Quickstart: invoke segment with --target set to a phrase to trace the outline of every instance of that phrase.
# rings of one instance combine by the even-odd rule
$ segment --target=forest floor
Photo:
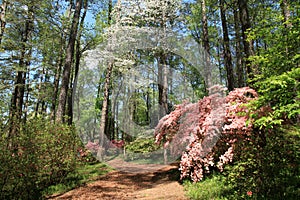
[[[167,165],[149,164],[138,164],[130,162],[125,162],[122,160],[114,160],[107,163],[117,169],[103,176],[99,177],[96,181],[92,182],[63,194],[52,197],[48,199],[59,200],[67,200],[71,199],[78,200],[130,200],[134,199],[145,200],[186,200],[188,199],[184,194],[183,186],[178,181],[179,175],[178,164]]]

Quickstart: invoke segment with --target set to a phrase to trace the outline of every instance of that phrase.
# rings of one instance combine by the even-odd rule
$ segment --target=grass
[[[136,158],[130,158],[131,155],[128,155],[129,158],[125,159],[127,162],[132,162],[138,164],[164,164],[164,161],[162,156],[153,156],[149,155],[137,154],[138,155],[134,157]]]
[[[163,152],[155,152],[141,153],[137,153],[127,152],[127,156],[125,159],[124,156],[121,158],[128,162],[132,162],[138,164],[157,164],[164,165],[164,159]],[[170,163],[172,163],[180,160],[180,157],[177,156],[176,159],[174,156],[168,155],[167,160]]]
[[[224,177],[221,176],[223,175],[211,175],[211,176],[207,178],[200,182],[194,183],[186,179],[183,183],[186,195],[192,200],[226,200],[227,198],[225,197],[226,193],[230,190],[230,188],[224,184]]]
[[[73,189],[81,186],[93,181],[97,180],[100,176],[104,175],[113,170],[112,168],[107,165],[106,164],[97,162],[98,163],[85,164],[79,165],[76,170],[72,173],[68,174],[64,181],[58,184],[49,187],[43,192],[44,196],[57,195],[64,193]]]

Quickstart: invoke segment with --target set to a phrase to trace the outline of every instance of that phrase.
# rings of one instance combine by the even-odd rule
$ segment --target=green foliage
[[[225,170],[226,178],[227,176],[226,182],[232,189],[232,194],[227,198],[234,199],[245,199],[249,198],[247,192],[251,191],[253,199],[299,199],[300,195],[299,185],[300,181],[299,167],[300,161],[300,141],[300,131],[299,127],[288,128],[278,128],[268,132],[264,139],[258,134],[238,146],[236,151],[242,152],[239,156],[235,158],[238,161],[232,166],[226,166]]]
[[[265,8],[260,11],[264,12],[261,20],[257,22],[255,26],[249,33],[249,38],[258,43],[257,50],[259,53],[251,57],[251,62],[259,67],[261,74],[257,78],[260,80],[276,75],[280,75],[283,73],[299,66],[300,26],[300,20],[298,10],[299,12],[299,3],[289,1],[290,7],[290,12],[293,13],[290,17],[289,22],[284,22],[284,19],[282,15],[282,10],[275,8],[273,4],[265,5]]]
[[[264,128],[273,128],[275,125],[279,125],[283,123],[292,122],[292,123],[299,119],[300,111],[300,86],[299,82],[300,78],[300,68],[295,68],[288,72],[282,74],[278,76],[274,76],[259,82],[255,85],[260,88],[258,91],[261,95],[257,101],[253,102],[254,110],[256,110],[266,106],[270,107],[273,110],[263,115],[265,116],[253,116],[256,118],[255,125],[261,129]]]
[[[45,120],[33,119],[27,122],[25,126],[22,126],[18,134],[7,138],[5,132],[1,132],[0,145],[0,152],[1,150],[0,160],[1,164],[0,169],[0,199],[38,199],[42,197],[43,190],[50,186],[59,182],[64,182],[68,176],[69,173],[75,171],[76,163],[78,157],[77,152],[79,141],[76,135],[73,127],[59,124],[54,124]]]
[[[69,173],[63,182],[53,185],[52,185],[45,190],[44,191],[44,196],[49,195],[56,194],[60,194],[68,191],[82,185],[95,180],[100,176],[105,174],[112,170],[112,169],[105,164],[103,163],[86,163],[88,164],[80,165],[78,166],[75,171]]]
[[[299,99],[299,71],[297,69],[276,77],[275,76],[268,79],[260,86],[261,97],[257,101],[253,102],[255,109],[261,108],[262,112],[262,116],[255,116],[255,126],[261,129],[253,132],[252,138],[240,145],[237,151],[242,152],[238,159],[237,163],[229,169],[228,180],[230,184],[234,185],[235,191],[234,197],[239,196],[246,199],[246,191],[253,191],[254,195],[257,199],[298,199],[300,194],[297,185],[299,185],[299,136],[299,127],[291,128],[291,124],[295,123],[299,114],[299,102],[295,99]],[[282,124],[287,124],[286,128],[282,128]]]
[[[134,92],[136,93],[133,93],[129,100],[128,105],[130,111],[132,112],[133,116],[133,121],[138,124],[141,125],[145,125],[149,123],[147,117],[147,105],[142,93]]]
[[[230,196],[234,199],[238,198],[247,199],[247,191],[253,192],[253,198],[258,199],[299,199],[300,195],[299,185],[300,183],[299,166],[300,162],[299,157],[300,144],[299,141],[300,133],[298,124],[300,119],[300,89],[299,82],[300,78],[299,57],[299,15],[298,17],[299,4],[294,2],[289,2],[291,15],[288,21],[284,21],[281,9],[275,9],[273,5],[266,5],[264,17],[249,33],[249,38],[256,41],[258,45],[257,50],[258,54],[250,58],[252,64],[258,66],[260,72],[252,81],[259,94],[259,98],[251,103],[250,108],[253,112],[252,116],[256,130],[252,134],[244,143],[237,146],[235,151],[240,152],[239,156],[235,158],[235,165],[226,168],[226,172],[228,184],[232,185],[234,193]],[[268,17],[273,20],[267,20]]]
[[[152,138],[139,138],[130,143],[126,145],[126,156],[127,160],[138,160],[146,163],[147,161],[151,161],[151,162],[155,161],[160,162],[159,158],[160,160],[161,155],[157,158],[155,153],[154,152],[160,147],[156,144],[155,143],[155,139],[151,137]]]
[[[226,195],[230,190],[229,186],[227,185],[223,176],[219,174],[214,174],[216,175],[212,175],[209,177],[200,182],[195,183],[190,181],[184,181],[184,187],[186,191],[186,195],[192,200],[227,200]]]
[[[300,193],[299,186],[300,182],[299,167],[300,162],[299,157],[300,144],[299,139],[300,136],[299,127],[295,125],[299,122],[300,110],[300,88],[299,84],[300,76],[299,57],[299,19],[296,15],[291,17],[289,23],[294,24],[292,26],[282,23],[283,20],[280,11],[274,11],[268,10],[267,15],[274,20],[265,20],[258,22],[257,27],[251,30],[249,37],[254,40],[261,41],[262,47],[258,47],[260,53],[250,58],[252,64],[259,67],[260,73],[252,81],[259,94],[259,98],[251,102],[250,106],[255,128],[251,136],[235,147],[235,152],[240,152],[234,156],[235,163],[231,166],[226,166],[224,174],[226,175],[226,182],[233,189],[228,199],[246,199],[250,198],[247,192],[251,192],[251,198],[258,199],[299,199]],[[292,7],[291,12],[297,7]],[[263,47],[267,44],[268,48]]]
[[[139,138],[130,143],[131,144],[126,145],[126,150],[135,153],[146,153],[155,151],[158,148],[156,144],[155,143],[155,139],[153,138]]]

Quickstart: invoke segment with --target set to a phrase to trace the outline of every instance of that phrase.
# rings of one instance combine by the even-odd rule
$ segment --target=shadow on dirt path
[[[80,200],[130,200],[134,199],[149,200],[187,200],[184,194],[183,186],[179,184],[179,173],[177,164],[167,165],[144,165],[131,163],[127,163],[121,160],[115,160],[110,163],[109,164],[118,169],[117,170],[109,173],[95,181],[86,185],[73,190],[61,195],[49,198],[49,199],[62,200],[67,200],[71,199]]]

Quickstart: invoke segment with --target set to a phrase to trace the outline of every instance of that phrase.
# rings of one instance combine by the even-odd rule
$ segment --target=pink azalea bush
[[[217,86],[210,89],[210,95],[200,100],[196,103],[183,102],[182,104],[176,106],[175,110],[161,119],[155,130],[155,138],[157,144],[163,143],[166,148],[168,145],[173,153],[181,153],[181,160],[180,164],[181,178],[189,177],[196,182],[202,180],[205,173],[209,173],[213,167],[223,171],[224,165],[233,161],[235,150],[235,144],[250,135],[253,128],[251,121],[248,114],[248,109],[245,104],[258,97],[257,93],[252,89],[248,87],[240,88],[236,89],[225,96],[224,88]],[[184,152],[178,152],[184,150]]]
[[[99,146],[98,142],[94,142],[88,141],[88,142],[85,147],[90,151],[93,153],[96,153],[98,151],[99,147]]]
[[[124,147],[125,143],[125,141],[123,140],[111,140],[110,144],[111,143],[110,147],[111,146],[113,148],[120,148]]]

